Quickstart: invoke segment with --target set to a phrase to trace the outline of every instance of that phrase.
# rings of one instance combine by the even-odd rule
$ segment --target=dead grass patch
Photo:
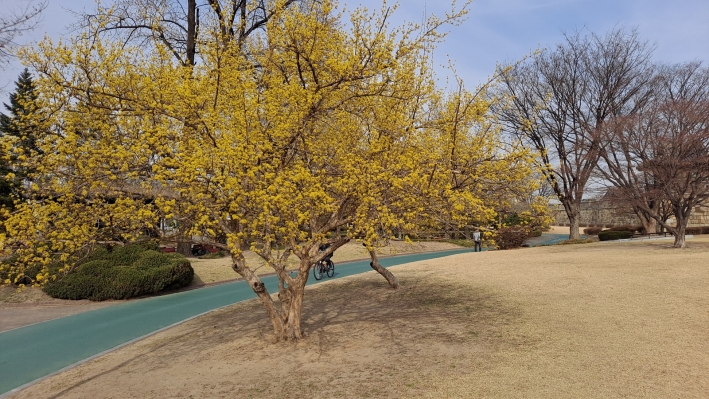
[[[245,398],[253,397],[288,398],[691,398],[709,398],[709,290],[709,269],[706,265],[709,237],[692,239],[688,250],[671,249],[671,242],[660,241],[547,247],[459,255],[392,268],[403,285],[398,291],[389,290],[381,277],[372,273],[322,283],[307,290],[304,319],[307,338],[297,343],[272,344],[268,321],[260,304],[254,301],[237,304],[183,324],[36,384],[15,396],[25,398],[139,398],[184,397]]]
[[[215,259],[190,259],[195,275],[192,286],[232,280],[240,277],[231,267],[231,257],[224,257]],[[377,248],[378,256],[384,256],[455,249],[461,249],[459,245],[443,242],[416,242],[390,241],[388,245]],[[350,242],[337,250],[332,259],[336,263],[369,258],[369,254],[361,244],[354,242]],[[273,274],[274,270],[256,254],[250,251],[245,251],[244,255],[248,264],[259,275]],[[294,269],[299,266],[299,259],[293,254],[289,259],[289,266]]]

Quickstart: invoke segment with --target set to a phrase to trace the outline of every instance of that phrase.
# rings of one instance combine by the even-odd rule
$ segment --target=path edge
[[[234,305],[233,303],[201,313],[180,321],[164,327],[144,335],[118,345],[79,361],[66,366],[56,371],[44,376],[38,378],[22,385],[4,393],[0,394],[0,399],[5,399],[24,390],[30,386],[61,373],[71,369],[121,348],[145,339],[149,337],[184,323],[194,319],[219,310]]]

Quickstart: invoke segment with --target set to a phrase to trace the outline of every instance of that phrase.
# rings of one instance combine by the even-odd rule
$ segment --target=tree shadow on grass
[[[233,372],[240,377],[217,384],[233,385],[230,392],[254,395],[270,384],[284,384],[293,376],[289,383],[297,385],[296,396],[339,395],[337,384],[313,391],[318,381],[305,378],[297,371],[311,369],[315,372],[323,361],[333,367],[331,379],[346,374],[351,384],[362,384],[377,387],[383,396],[399,373],[409,376],[423,369],[428,373],[464,372],[464,368],[450,369],[450,361],[467,362],[473,357],[494,352],[502,345],[518,345],[522,342],[529,343],[529,338],[518,335],[515,328],[523,312],[518,306],[508,303],[488,287],[439,278],[427,273],[400,273],[401,288],[393,291],[380,276],[372,274],[347,279],[331,281],[306,289],[302,326],[307,336],[302,341],[273,344],[271,326],[260,301],[251,300],[216,311],[121,350],[131,356],[120,361],[106,363],[107,368],[82,375],[81,381],[71,384],[52,397],[59,397],[88,383],[106,378],[117,379],[124,373],[159,374],[176,364],[213,361],[228,352],[229,362],[240,366]],[[264,368],[281,377],[277,382],[264,377]],[[388,370],[389,375],[384,373],[372,378],[373,370]],[[338,365],[346,363],[348,369],[338,370]]]

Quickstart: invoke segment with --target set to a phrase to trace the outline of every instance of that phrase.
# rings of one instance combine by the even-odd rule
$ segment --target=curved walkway
[[[552,245],[569,239],[569,234],[562,234],[544,233],[538,237],[529,238],[525,243],[527,246],[531,247],[548,245]]]
[[[204,288],[127,302],[108,307],[40,323],[0,333],[0,397],[11,391],[15,391],[37,380],[101,354],[187,320],[228,305],[256,297],[244,280]],[[417,261],[437,258],[472,251],[469,249],[396,256],[380,259],[380,263],[386,267]],[[371,271],[368,260],[337,264],[334,279]],[[277,276],[267,276],[262,279],[270,293],[277,290]],[[316,283],[311,277],[309,284]]]

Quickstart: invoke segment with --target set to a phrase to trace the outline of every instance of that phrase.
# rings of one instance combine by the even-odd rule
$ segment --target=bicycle
[[[314,265],[313,270],[313,275],[316,280],[321,280],[324,273],[328,277],[334,277],[334,271],[335,267],[333,262],[329,259],[324,259]]]

